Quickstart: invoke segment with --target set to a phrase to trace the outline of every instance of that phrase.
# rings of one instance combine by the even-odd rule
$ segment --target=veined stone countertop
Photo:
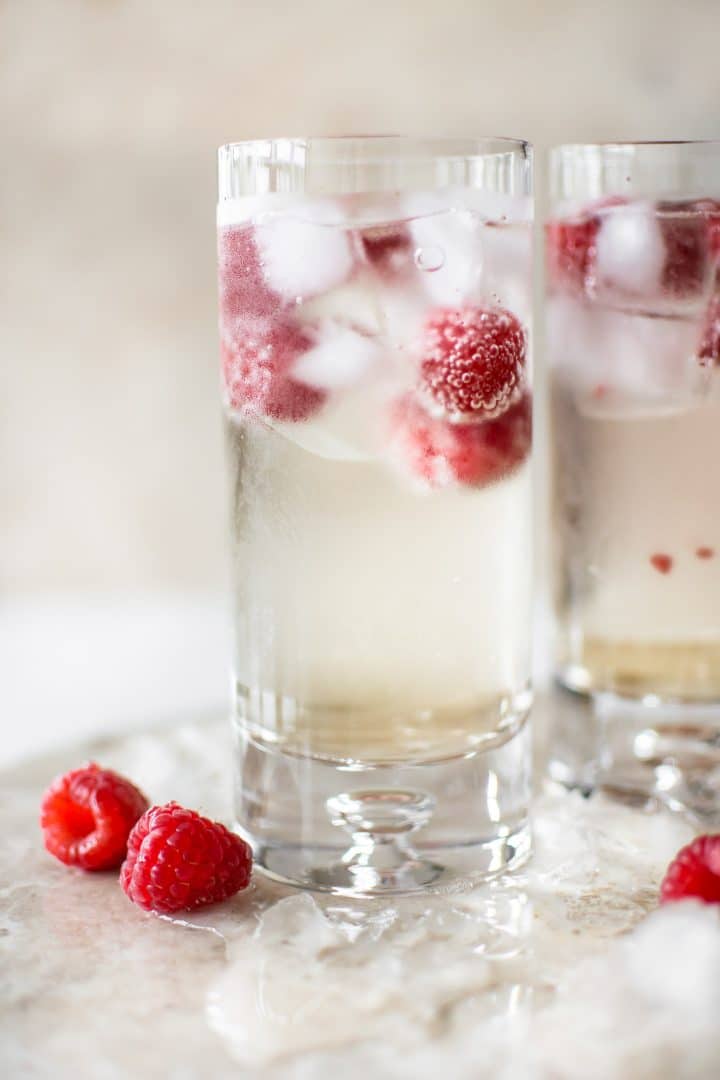
[[[62,867],[43,851],[37,821],[40,793],[54,775],[90,757],[128,774],[157,802],[172,798],[227,821],[229,810],[228,731],[226,721],[214,716],[146,734],[126,733],[96,743],[86,742],[5,769],[1,780],[3,834],[0,843],[0,932],[2,999],[0,1062],[5,1077],[141,1078],[284,1078],[373,1077],[525,1080],[711,1078],[720,1073],[720,912],[689,902],[656,910],[658,886],[668,860],[693,834],[687,822],[664,811],[649,813],[594,798],[542,790],[534,808],[535,854],[524,870],[485,885],[391,901],[363,902],[285,890],[258,877],[244,895],[183,920],[147,916],[125,899],[114,874],[89,875]]]

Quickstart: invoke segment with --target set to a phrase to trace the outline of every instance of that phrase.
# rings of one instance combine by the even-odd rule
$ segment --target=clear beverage
[[[354,158],[351,191],[332,168],[332,193],[326,192],[328,159],[342,162],[349,140],[321,141],[316,160],[325,165],[323,191],[309,190],[307,160],[303,190],[221,198],[229,148],[222,152],[219,221],[220,336],[231,498],[236,624],[235,674],[238,746],[238,825],[253,841],[260,864],[282,878],[353,893],[415,888],[448,873],[440,848],[490,847],[470,868],[497,869],[527,852],[527,737],[523,730],[529,707],[529,638],[531,587],[531,490],[530,229],[527,197],[464,185],[386,190],[372,167],[408,149],[401,139],[364,147],[361,167]],[[474,834],[449,802],[453,785],[459,793],[487,775],[487,760],[518,738],[503,821],[491,822],[486,807]],[[426,177],[433,154],[414,147],[411,174]],[[412,849],[405,834],[419,832]]]
[[[582,761],[580,732],[575,747],[565,734],[551,755],[551,770],[558,778],[585,783],[599,776],[607,786],[667,797],[695,808],[720,805],[720,792],[710,787],[720,735],[720,202],[720,146],[711,142],[560,147],[551,156],[552,216],[546,227],[547,334],[550,363],[554,464],[553,524],[558,678],[567,688],[592,695],[595,711],[593,760]]]
[[[548,307],[556,461],[555,534],[558,540],[557,602],[562,628],[560,665],[563,679],[575,689],[610,690],[633,697],[651,694],[667,699],[720,700],[720,484],[716,476],[720,450],[720,312],[712,246],[720,236],[720,204],[631,201],[584,210],[559,223],[550,236],[550,293]],[[585,271],[578,277],[567,254],[572,245],[576,257],[587,236],[595,234]]]

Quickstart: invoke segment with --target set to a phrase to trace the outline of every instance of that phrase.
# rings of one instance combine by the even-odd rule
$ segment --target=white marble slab
[[[543,792],[535,804],[536,855],[523,871],[482,887],[397,901],[364,903],[290,892],[257,878],[245,894],[182,922],[142,914],[124,898],[114,875],[88,875],[66,869],[43,853],[37,823],[39,796],[53,774],[90,757],[130,774],[157,802],[173,797],[216,817],[229,818],[228,734],[224,720],[211,718],[146,735],[131,734],[74,747],[5,770],[0,788],[3,828],[0,840],[0,1073],[6,1077],[143,1078],[245,1077],[308,1080],[371,1077],[527,1080],[710,1078],[720,1074],[720,916],[716,909],[688,903],[655,911],[658,885],[667,862],[692,833],[689,824],[664,812],[643,813],[598,798]]]

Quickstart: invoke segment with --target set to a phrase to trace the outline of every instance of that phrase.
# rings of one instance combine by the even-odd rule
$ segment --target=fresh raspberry
[[[720,366],[720,275],[704,316],[702,334],[698,355],[699,359],[703,361],[712,361],[714,366]]]
[[[489,484],[506,476],[527,458],[531,445],[532,413],[530,396],[526,393],[500,417],[473,424],[455,424],[430,416],[414,398],[408,395],[396,402],[392,412],[393,444],[404,467],[430,487],[439,488],[456,482],[467,485],[476,486]]]
[[[669,866],[660,887],[660,902],[665,903],[690,898],[695,898],[707,903],[720,903],[720,835],[702,835],[681,849]]]
[[[695,295],[702,289],[706,278],[709,248],[709,237],[708,220],[705,214],[699,212],[699,205],[695,203],[662,201],[658,203],[659,221],[665,248],[665,260],[663,268],[661,285],[663,290],[674,297],[682,299]]]
[[[152,807],[141,817],[129,835],[127,856],[120,871],[120,883],[128,898],[142,908],[164,914],[180,911],[188,911],[227,899],[247,886],[250,879],[252,855],[249,845],[221,824],[210,820],[173,802]]]
[[[279,297],[268,287],[263,274],[262,266],[252,226],[247,224],[240,226],[231,226],[220,229],[218,235],[218,274],[221,334],[233,336],[238,321],[243,322],[250,318],[268,318],[276,312],[281,302]]]
[[[365,256],[374,267],[382,272],[391,274],[403,270],[409,265],[412,253],[412,241],[408,230],[403,225],[395,223],[364,228],[359,234]]]
[[[325,392],[291,378],[290,370],[297,359],[312,346],[313,342],[306,332],[288,323],[248,323],[244,336],[238,335],[233,344],[221,340],[221,357],[224,382],[230,407],[278,420],[299,421],[306,419],[317,411],[325,401]]]
[[[43,796],[40,821],[46,849],[63,863],[94,871],[118,867],[125,857],[129,832],[150,804],[142,792],[128,780],[111,770],[89,763],[56,779]]]
[[[672,556],[664,553],[656,553],[651,555],[649,560],[654,569],[664,575],[670,573],[673,567],[674,563]]]
[[[454,420],[490,418],[502,414],[517,396],[522,381],[526,351],[526,335],[520,322],[512,313],[501,308],[487,309],[468,306],[460,309],[439,308],[432,312],[426,321],[422,343],[421,376],[421,389],[435,406],[441,407],[445,415]]]

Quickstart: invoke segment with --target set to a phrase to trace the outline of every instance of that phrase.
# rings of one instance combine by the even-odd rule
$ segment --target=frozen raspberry
[[[219,291],[221,332],[226,335],[233,333],[233,329],[239,321],[243,322],[250,318],[269,318],[278,308],[281,299],[267,285],[264,277],[253,226],[247,224],[240,226],[232,226],[221,229],[218,236]]]
[[[600,219],[596,214],[588,218],[576,221],[570,220],[556,220],[548,222],[545,229],[546,266],[549,280],[555,284],[562,285],[578,291],[583,291],[594,262],[595,245],[600,225]]]
[[[111,770],[89,763],[56,779],[43,796],[40,821],[46,849],[63,863],[87,870],[104,870],[118,867],[125,857],[129,832],[150,804],[143,793],[128,780]]]
[[[595,274],[596,244],[599,230],[602,223],[601,211],[624,205],[626,201],[622,196],[608,196],[589,205],[581,215],[575,218],[556,219],[548,222],[545,227],[545,242],[546,268],[549,280],[556,285],[575,291],[583,292]]]
[[[670,555],[663,553],[656,553],[651,556],[649,561],[655,570],[664,575],[668,574],[672,570],[674,563],[673,559]]]
[[[698,212],[698,203],[666,202],[658,203],[659,219],[665,250],[665,260],[663,268],[661,286],[665,292],[680,299],[692,296],[702,289],[706,279],[709,249],[708,223],[706,215]]]
[[[424,328],[420,369],[421,389],[435,407],[439,406],[450,419],[460,420],[488,418],[501,415],[517,396],[523,375],[526,350],[526,335],[518,319],[510,312],[500,308],[486,309],[470,306],[459,309],[439,308],[430,314]]]
[[[696,838],[693,842],[681,849],[669,866],[660,887],[660,899],[663,903],[692,898],[708,903],[720,903],[720,835],[705,835]]]
[[[359,234],[365,256],[374,267],[382,272],[391,274],[401,271],[409,265],[412,255],[412,241],[408,230],[402,224],[388,224],[371,227],[361,230]]]
[[[709,256],[714,263],[720,263],[720,201],[713,199],[704,199],[696,201],[695,207],[703,214],[706,223],[707,243]]]
[[[325,392],[294,379],[290,372],[295,362],[312,347],[313,342],[306,332],[288,323],[276,322],[271,324],[259,323],[248,323],[244,336],[239,334],[233,343],[221,341],[221,357],[224,382],[230,407],[281,421],[302,421],[315,413],[325,401]]]
[[[716,284],[715,291],[709,302],[703,321],[702,335],[698,355],[700,361],[710,361],[716,366],[720,366],[720,276]]]
[[[223,826],[171,801],[165,805],[152,807],[141,817],[129,835],[127,856],[120,871],[120,883],[128,898],[142,908],[164,914],[180,911],[188,911],[227,899],[247,886],[250,879],[252,856],[250,847],[240,838]]]
[[[433,417],[410,395],[396,402],[392,412],[393,444],[403,467],[430,487],[436,488],[455,483],[476,486],[489,484],[507,475],[527,458],[531,446],[532,414],[530,395],[526,394],[500,417],[472,424],[455,424]]]

